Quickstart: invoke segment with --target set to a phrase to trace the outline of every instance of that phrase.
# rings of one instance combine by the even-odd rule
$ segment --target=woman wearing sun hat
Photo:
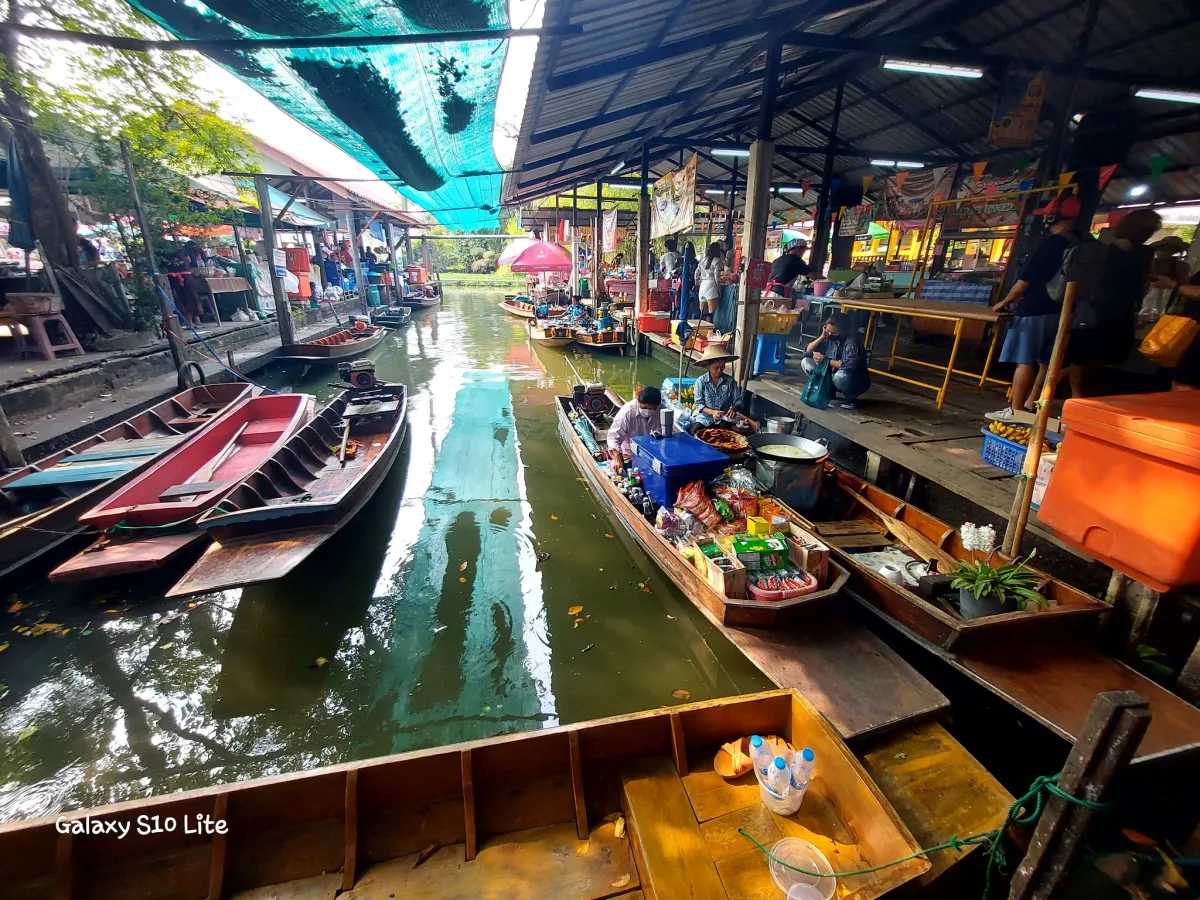
[[[693,427],[711,427],[719,420],[742,408],[742,394],[733,377],[725,372],[726,364],[737,359],[737,355],[729,353],[722,345],[714,344],[708,346],[694,363],[706,367],[706,371],[697,378],[694,387],[695,408],[690,418]]]

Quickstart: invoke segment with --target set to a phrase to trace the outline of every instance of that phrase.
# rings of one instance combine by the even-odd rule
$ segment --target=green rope
[[[1111,804],[1077,797],[1058,786],[1058,774],[1051,776],[1038,776],[1024,795],[1016,799],[1010,807],[1003,824],[994,830],[972,834],[964,837],[953,836],[947,841],[880,865],[862,869],[836,872],[831,876],[824,873],[805,870],[780,860],[765,846],[741,827],[737,832],[751,841],[772,860],[785,868],[810,877],[846,877],[871,874],[941,850],[952,849],[960,852],[966,847],[983,844],[987,846],[987,863],[983,896],[984,900],[989,896],[992,867],[1002,870],[1005,861],[1001,837],[1012,824],[1031,824],[1039,818],[1043,810],[1047,794],[1051,794],[1069,802],[1094,811],[1106,810]],[[1022,812],[1030,802],[1034,805],[1031,812],[1022,816]]]
[[[195,514],[174,522],[157,525],[134,526],[126,525],[124,518],[105,530],[104,534],[109,534],[119,530],[130,531],[150,530],[154,531],[168,529],[189,523],[197,519],[209,510],[203,510]],[[223,499],[213,507],[214,510],[227,511],[221,508],[229,501]]]

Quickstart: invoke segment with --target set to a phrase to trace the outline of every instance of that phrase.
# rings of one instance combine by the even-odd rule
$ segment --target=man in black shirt
[[[803,239],[797,239],[788,243],[785,252],[772,263],[765,295],[769,297],[790,298],[792,284],[798,277],[809,274],[810,267],[802,258],[807,249],[807,242]]]

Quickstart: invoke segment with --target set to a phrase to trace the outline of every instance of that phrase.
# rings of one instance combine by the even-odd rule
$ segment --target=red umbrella
[[[510,265],[512,272],[549,272],[570,273],[573,268],[569,253],[556,244],[540,241],[536,241],[519,252]]]

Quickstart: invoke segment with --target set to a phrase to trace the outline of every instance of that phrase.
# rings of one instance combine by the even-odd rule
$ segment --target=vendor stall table
[[[993,361],[1001,329],[998,325],[1010,317],[1006,314],[997,312],[985,304],[920,300],[916,299],[901,298],[890,300],[843,299],[841,303],[842,311],[862,310],[868,313],[867,331],[864,343],[870,349],[873,324],[876,314],[889,313],[899,317],[924,318],[953,322],[954,327],[954,339],[948,363],[943,366],[923,360],[895,355],[900,331],[897,326],[890,353],[887,370],[870,367],[870,372],[915,386],[933,390],[937,395],[937,407],[941,409],[950,384],[951,374],[955,374],[976,380],[981,388],[989,380],[1001,384],[1008,383],[997,379],[989,379],[988,374]],[[954,368],[965,322],[982,322],[994,326],[982,373],[964,371]],[[934,369],[945,373],[940,384],[923,382],[893,373],[894,364],[897,360]]]
[[[251,286],[245,277],[200,277],[202,281],[208,289],[218,324],[221,322],[219,308],[216,298],[216,294],[223,293],[238,293],[251,291]]]

